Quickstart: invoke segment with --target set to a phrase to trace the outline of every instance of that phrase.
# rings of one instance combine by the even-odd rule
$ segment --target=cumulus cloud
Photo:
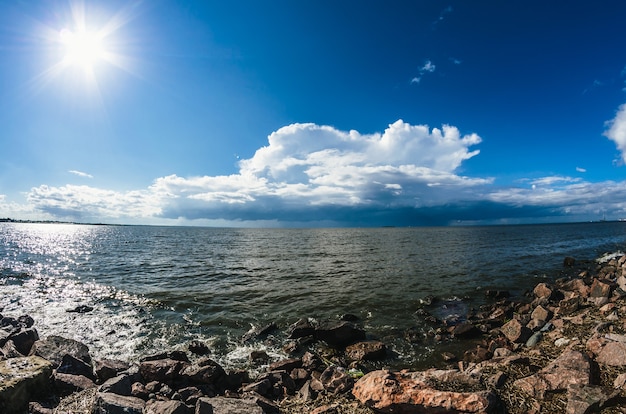
[[[479,150],[472,148],[482,141],[477,134],[461,134],[457,127],[447,125],[432,129],[425,125],[412,125],[399,120],[380,133],[364,134],[354,130],[342,131],[332,127],[313,124],[295,124],[283,127],[269,135],[267,145],[258,149],[251,158],[239,161],[239,173],[225,176],[184,177],[173,175],[157,178],[149,188],[130,192],[121,192],[84,186],[69,185],[58,187],[44,185],[31,189],[27,200],[35,209],[55,216],[76,219],[92,219],[99,217],[126,220],[135,218],[253,220],[332,220],[339,215],[347,219],[358,211],[365,216],[373,211],[424,208],[453,200],[461,194],[472,195],[472,189],[490,184],[493,179],[468,177],[456,173],[463,162],[479,154]]]
[[[247,226],[308,225],[442,225],[464,221],[519,222],[547,216],[585,219],[584,214],[593,216],[598,210],[618,218],[626,215],[626,183],[587,183],[580,178],[556,175],[525,180],[521,187],[497,187],[493,178],[466,176],[460,173],[463,162],[479,155],[480,136],[474,133],[462,134],[455,126],[445,125],[440,128],[409,124],[399,120],[380,133],[364,134],[354,130],[344,131],[333,127],[313,124],[294,124],[281,128],[269,135],[267,145],[258,149],[251,158],[239,160],[239,171],[232,175],[183,177],[175,174],[156,178],[149,187],[132,191],[117,191],[81,185],[50,186],[42,185],[31,189],[21,212],[30,217],[70,219],[76,221],[159,224],[243,225]],[[20,212],[19,208],[0,197],[0,211]]]
[[[622,161],[626,163],[626,104],[622,104],[619,108],[613,120],[607,122],[608,129],[603,133],[606,137],[615,142],[617,148],[621,153]]]

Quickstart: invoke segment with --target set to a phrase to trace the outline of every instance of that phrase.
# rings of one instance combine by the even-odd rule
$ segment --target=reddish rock
[[[122,396],[111,393],[98,393],[97,396],[95,406],[93,412],[98,414],[103,413],[115,413],[138,414],[142,414],[145,405],[144,401],[138,398],[126,396]]]
[[[351,360],[355,361],[370,360],[376,360],[383,359],[386,355],[386,345],[380,341],[373,341],[364,341],[348,346],[345,351],[346,356]]]
[[[501,327],[500,330],[506,337],[510,341],[516,343],[525,343],[532,334],[531,330],[521,324],[519,320],[513,319]]]
[[[558,312],[559,315],[567,315],[571,314],[579,309],[580,303],[580,296],[575,296],[570,298],[561,300],[559,303]]]
[[[552,316],[552,312],[549,310],[540,305],[535,308],[531,314],[531,319],[538,320],[548,321],[550,320]]]
[[[196,404],[196,414],[201,414],[205,413],[209,414],[262,414],[264,413],[263,409],[252,400],[236,398],[217,397],[211,398],[204,397],[199,399]]]
[[[100,382],[104,382],[109,379],[117,376],[121,372],[126,370],[129,368],[129,364],[123,361],[118,360],[106,359],[96,360],[95,365],[95,373],[97,377]]]
[[[595,278],[591,286],[589,295],[591,298],[604,297],[609,297],[611,293],[611,285],[603,282]]]
[[[569,281],[562,284],[561,286],[563,290],[574,292],[578,294],[581,297],[585,298],[589,296],[590,288],[585,283],[582,279],[573,279]]]
[[[554,391],[565,390],[572,385],[589,385],[591,381],[591,363],[587,356],[577,351],[565,351],[556,359],[538,373],[515,381],[513,385],[530,395],[542,399],[547,391]]]
[[[323,385],[326,390],[335,393],[343,393],[349,391],[354,386],[354,380],[343,368],[335,366],[330,366],[321,374],[319,380]]]
[[[533,293],[537,298],[548,298],[552,295],[553,291],[546,283],[540,283],[535,286]]]
[[[355,384],[352,393],[362,403],[379,411],[387,413],[455,412],[472,413],[487,413],[494,412],[497,400],[496,395],[488,391],[470,392],[459,392],[441,391],[431,388],[422,378],[422,373],[399,372],[395,373],[385,370],[369,372]]]
[[[72,393],[95,387],[96,385],[92,380],[82,375],[78,375],[66,374],[57,372],[53,375],[54,383],[55,387],[58,392],[63,395],[68,395]]]
[[[608,342],[605,346],[601,348],[596,358],[596,362],[606,365],[615,366],[626,366],[626,343],[620,342]]]
[[[594,386],[588,385],[584,386],[578,385],[571,385],[567,391],[567,404],[565,414],[585,414],[595,412],[599,412],[602,407],[611,399],[615,397],[619,392],[598,386]]]

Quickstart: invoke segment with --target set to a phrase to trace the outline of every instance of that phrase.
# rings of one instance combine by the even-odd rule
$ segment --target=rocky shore
[[[39,337],[34,320],[28,316],[0,316],[0,412],[8,414],[97,413],[203,414],[208,413],[409,413],[626,413],[626,255],[617,255],[582,265],[572,258],[564,259],[565,278],[537,284],[531,292],[519,298],[511,298],[508,292],[488,291],[491,302],[454,321],[438,321],[424,310],[422,316],[433,321],[431,336],[440,343],[457,342],[466,350],[457,355],[445,351],[441,356],[441,366],[420,371],[381,369],[391,352],[383,342],[369,336],[349,314],[340,320],[321,323],[302,318],[287,328],[288,339],[283,348],[290,358],[274,361],[262,350],[250,352],[250,363],[264,370],[227,370],[212,359],[209,347],[198,340],[185,345],[184,350],[170,350],[135,361],[94,360],[85,344],[57,336]],[[271,324],[248,333],[240,340],[253,343],[279,327]],[[87,308],[76,308],[75,312],[89,312]]]

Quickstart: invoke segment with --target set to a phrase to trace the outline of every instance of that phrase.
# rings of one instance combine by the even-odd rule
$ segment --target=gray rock
[[[38,395],[44,396],[50,393],[52,386],[50,379],[52,372],[52,364],[48,361],[36,356],[11,358],[0,362],[0,408],[0,412],[7,414],[21,412],[25,410],[30,399]]]
[[[199,399],[196,405],[196,409],[195,414],[206,414],[210,413],[215,414],[264,414],[263,409],[253,401],[245,399],[219,397],[209,398],[203,397]],[[213,409],[209,412],[209,405]]]
[[[162,401],[152,400],[145,404],[144,414],[191,414],[191,410],[183,403],[180,401],[176,401],[172,400],[168,401]]]
[[[77,375],[67,374],[56,372],[53,376],[55,388],[60,395],[67,395],[87,389],[96,387],[96,384],[92,380],[82,375]]]
[[[142,414],[145,404],[143,400],[135,397],[123,396],[111,393],[98,393],[92,414]]]
[[[60,364],[65,354],[71,355],[75,358],[83,361],[88,364],[91,363],[91,358],[89,352],[89,348],[84,344],[80,342],[58,336],[48,336],[46,339],[35,342],[31,354],[39,356],[52,362],[56,367]]]
[[[99,387],[98,391],[104,393],[114,393],[119,395],[128,396],[132,396],[132,384],[135,382],[133,377],[128,374],[122,374],[106,381]]]

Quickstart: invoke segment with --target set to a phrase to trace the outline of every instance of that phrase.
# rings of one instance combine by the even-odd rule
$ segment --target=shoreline
[[[136,412],[165,413],[166,407],[177,406],[180,412],[198,413],[199,407],[212,406],[214,411],[223,404],[239,404],[242,412],[259,412],[371,413],[373,408],[382,412],[417,412],[421,409],[438,409],[433,401],[454,406],[459,412],[581,412],[602,412],[626,401],[626,329],[623,318],[626,314],[626,256],[620,255],[561,279],[538,283],[527,297],[511,299],[505,291],[486,291],[493,302],[471,311],[466,318],[448,322],[433,320],[435,338],[440,344],[453,343],[464,353],[443,352],[437,368],[414,371],[383,369],[389,352],[383,342],[369,337],[349,314],[341,320],[316,324],[307,319],[301,319],[289,327],[289,340],[283,347],[290,357],[273,362],[264,351],[251,352],[250,360],[268,368],[260,373],[238,370],[227,371],[211,359],[210,349],[201,343],[188,343],[185,351],[169,351],[128,364],[113,360],[93,361],[85,345],[55,337],[39,340],[35,322],[29,316],[4,317],[0,340],[5,359],[1,361],[0,375],[7,379],[6,366],[16,362],[38,365],[37,390],[46,389],[47,396],[31,407],[30,412],[44,414],[55,412],[110,412],[120,399],[107,394],[120,396]],[[6,412],[24,412],[25,401],[16,402],[15,389],[0,388],[0,403]],[[249,333],[252,339],[261,337],[277,327],[271,324]],[[572,271],[577,263],[574,259],[566,258],[563,264]],[[88,404],[87,408],[76,410],[78,404]],[[36,399],[34,394],[27,393],[28,399]]]

